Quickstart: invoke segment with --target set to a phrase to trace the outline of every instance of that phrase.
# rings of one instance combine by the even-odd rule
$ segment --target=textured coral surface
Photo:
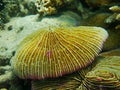
[[[54,28],[42,29],[35,32],[26,37],[20,44],[16,53],[15,57],[13,57],[12,64],[14,71],[20,78],[42,79],[47,78],[52,78],[60,76],[63,76],[64,74],[68,74],[73,72],[77,70],[87,66],[87,65],[91,64],[94,59],[94,57],[96,57],[101,50],[103,43],[106,39],[108,36],[107,32],[103,29],[98,27],[89,27],[81,26],[79,27],[75,27],[65,28],[67,27],[59,28]]]
[[[113,60],[114,58],[117,63],[118,61],[116,60],[120,54],[120,49],[119,51],[120,45],[120,1],[118,0],[0,0],[0,90],[31,90],[32,88],[36,90],[43,89],[43,90],[48,89],[64,90],[68,89],[73,90],[114,90],[119,90],[119,82],[120,84],[119,77],[119,63],[116,64]],[[77,74],[65,75],[65,79],[63,74],[63,76],[59,78],[36,81],[28,80],[19,78],[13,71],[13,68],[11,68],[11,64],[12,58],[17,54],[16,49],[17,51],[19,45],[23,39],[32,33],[37,32],[35,31],[45,28],[46,31],[46,29],[50,29],[54,27],[58,27],[60,28],[67,27],[69,28],[75,26],[83,26],[102,27],[108,32],[109,36],[105,43],[104,44],[100,56],[104,57],[105,58],[94,59],[96,60],[87,67],[89,68],[85,68],[77,72]],[[99,81],[96,81],[95,77],[92,79],[85,77],[86,75],[90,76],[91,74],[91,77],[95,75],[94,72],[97,72],[97,79]],[[110,79],[110,74],[108,73],[114,73],[115,77]],[[72,67],[72,66],[78,65],[74,63],[69,65],[73,69],[78,67]],[[48,51],[47,57],[51,56],[51,51]],[[112,61],[114,65],[110,65],[109,61]],[[70,71],[71,68],[69,68],[64,70],[69,71]],[[77,47],[75,40],[74,43],[75,47]],[[103,68],[102,64],[104,65],[107,61],[107,63]],[[86,39],[89,41],[90,37]],[[62,70],[65,66],[63,64]],[[106,81],[102,79],[101,78],[107,79],[106,80]],[[112,56],[118,56],[116,57],[110,57]],[[101,63],[100,60],[104,62]],[[91,73],[90,75],[86,73]],[[94,40],[91,42],[94,43]],[[84,44],[81,46],[84,47]],[[88,51],[87,53],[91,51],[92,50]],[[68,45],[67,43],[65,47]],[[60,67],[55,66],[58,68]],[[89,36],[89,34],[86,35]],[[64,55],[64,53],[61,54]],[[21,55],[20,58],[22,58]],[[102,70],[99,68],[102,68]],[[99,70],[100,73],[98,73]],[[72,40],[71,38],[70,41]],[[54,42],[56,41],[51,41]],[[86,64],[85,62],[84,65]],[[32,86],[31,84],[32,81]],[[107,87],[110,86],[112,87]]]

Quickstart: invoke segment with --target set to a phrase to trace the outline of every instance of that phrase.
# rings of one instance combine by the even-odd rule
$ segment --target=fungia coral
[[[19,46],[16,54],[11,61],[13,69],[16,75],[17,75],[21,78],[40,79],[49,78],[53,78],[65,75],[76,71],[77,70],[82,68],[85,67],[93,62],[94,58],[95,57],[96,57],[101,50],[103,43],[106,39],[108,35],[106,31],[104,29],[97,27],[87,27],[81,26],[79,27],[74,27],[66,28],[68,27],[58,28],[54,28],[42,29],[35,32],[28,36],[23,40]]]

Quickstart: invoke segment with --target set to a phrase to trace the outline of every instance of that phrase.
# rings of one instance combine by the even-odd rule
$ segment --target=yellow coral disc
[[[56,77],[61,76],[65,74],[71,73],[88,65],[93,61],[95,56],[100,52],[103,42],[104,42],[108,35],[106,31],[104,29],[97,27],[89,27],[82,26],[78,27],[70,27],[45,29],[39,30],[26,37],[21,43],[19,46],[15,56],[12,61],[13,70],[19,77],[24,78],[39,79]]]

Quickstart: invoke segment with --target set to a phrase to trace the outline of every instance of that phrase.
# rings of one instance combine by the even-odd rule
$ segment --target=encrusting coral
[[[119,66],[120,60],[120,56],[108,56],[104,57],[98,58],[99,63],[89,72],[87,73],[85,77],[86,84],[87,86],[85,87],[94,88],[91,90],[97,90],[99,88],[108,88],[108,90],[119,90],[120,88],[120,83],[119,78],[120,80]]]
[[[96,57],[101,50],[103,43],[106,39],[108,35],[106,31],[104,29],[97,27],[89,27],[81,26],[79,27],[72,27],[54,28],[42,29],[35,32],[30,35],[27,36],[20,44],[16,53],[11,62],[11,64],[16,75],[17,75],[21,78],[40,79],[48,78],[52,78],[62,76],[73,72],[84,67],[85,67],[93,62],[94,58],[95,57]]]

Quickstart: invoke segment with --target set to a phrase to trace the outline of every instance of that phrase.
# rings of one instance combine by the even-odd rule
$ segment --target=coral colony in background
[[[120,90],[120,75],[119,71],[120,67],[120,0],[1,0],[0,3],[0,90]]]

